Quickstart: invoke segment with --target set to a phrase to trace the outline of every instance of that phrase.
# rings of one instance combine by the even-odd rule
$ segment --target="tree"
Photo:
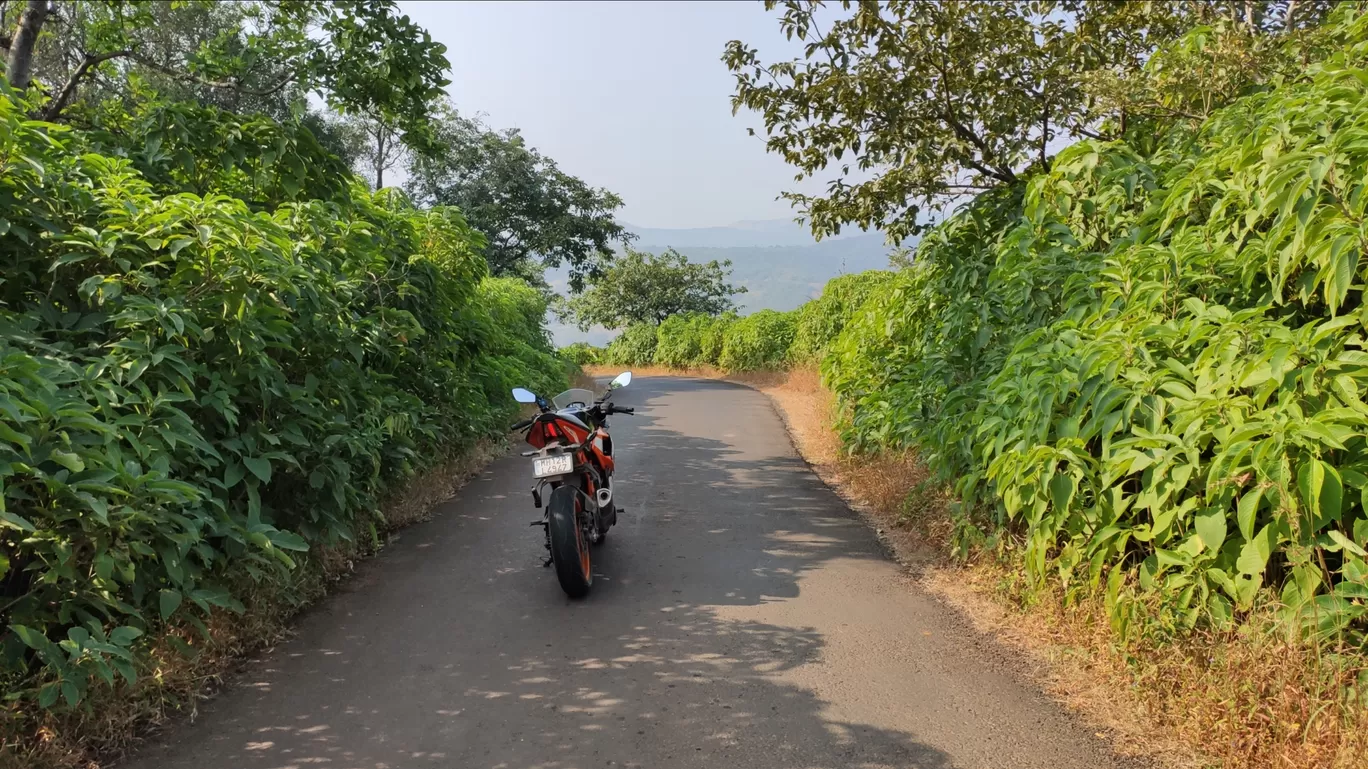
[[[672,248],[659,255],[629,249],[600,277],[590,279],[590,288],[568,302],[568,314],[585,330],[596,324],[612,330],[636,323],[658,324],[673,315],[684,313],[720,314],[736,308],[731,297],[747,292],[745,288],[728,284],[731,262],[714,260],[704,264],[691,262]]]
[[[1240,1],[1187,4],[1088,3],[1080,8],[1078,38],[1126,48],[1118,66],[1096,68],[1081,75],[1093,115],[1106,122],[1088,136],[1107,139],[1120,138],[1134,120],[1143,121],[1147,128],[1126,138],[1136,140],[1161,133],[1151,127],[1183,120],[1197,123],[1248,90],[1302,72],[1308,62],[1322,57],[1315,49],[1335,44],[1323,23],[1337,4],[1331,0]]]
[[[613,242],[629,243],[633,237],[615,219],[615,212],[623,206],[621,198],[606,189],[594,187],[560,170],[555,162],[528,145],[516,129],[492,131],[478,121],[461,116],[448,104],[434,124],[435,153],[415,154],[409,167],[410,178],[407,188],[413,198],[425,204],[458,206],[470,223],[487,237],[486,258],[494,276],[514,275],[543,284],[542,270],[567,265],[573,292],[581,291],[586,279],[598,278],[614,256]]]
[[[85,92],[94,100],[128,98],[140,88],[163,92],[181,90],[171,97],[191,95],[296,102],[305,94],[316,93],[334,110],[371,115],[403,129],[416,141],[428,137],[422,129],[433,104],[441,96],[448,67],[443,46],[405,16],[397,15],[392,0],[364,0],[218,3],[206,0],[148,2],[77,0],[49,5],[33,0],[25,5],[13,33],[0,41],[7,49],[7,74],[13,86],[27,87],[30,71],[48,95],[41,117],[57,121]],[[0,27],[8,27],[13,17],[11,2],[0,2]]]
[[[779,23],[786,35],[807,42],[802,59],[764,63],[755,49],[733,40],[722,57],[735,77],[734,110],[752,109],[764,120],[767,148],[799,169],[799,179],[816,176],[834,165],[838,172],[824,195],[785,194],[820,236],[838,233],[844,224],[854,223],[865,229],[882,227],[895,242],[919,231],[919,212],[1002,184],[1013,184],[1034,168],[1049,169],[1051,141],[1058,137],[1097,135],[1101,124],[1110,121],[1124,131],[1126,99],[1098,99],[1093,83],[1127,81],[1158,47],[1199,23],[1222,23],[1231,34],[1257,37],[1281,34],[1314,25],[1331,3],[1249,0],[1237,2],[1115,2],[1111,0],[1039,0],[1004,2],[981,0],[893,0],[887,3],[843,1],[844,14],[825,14],[821,2],[767,0],[767,8],[782,7]],[[872,178],[851,182],[856,173]]]
[[[384,187],[385,174],[393,169],[402,167],[410,158],[411,150],[404,141],[401,133],[386,123],[371,117],[352,115],[332,123],[346,147],[346,154],[349,162],[357,172],[363,174],[377,190]]]

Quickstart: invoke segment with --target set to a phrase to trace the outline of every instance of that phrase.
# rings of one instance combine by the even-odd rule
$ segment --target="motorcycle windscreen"
[[[585,389],[572,388],[561,393],[552,398],[552,403],[558,409],[564,409],[569,407],[573,404],[579,404],[586,407],[591,406],[595,401],[596,397],[593,391]]]

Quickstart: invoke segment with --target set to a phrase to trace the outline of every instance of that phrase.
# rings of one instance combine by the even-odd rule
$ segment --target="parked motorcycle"
[[[535,483],[531,492],[536,507],[544,510],[543,518],[530,525],[544,527],[548,554],[544,566],[554,565],[562,590],[573,599],[587,595],[593,583],[591,546],[601,543],[616,520],[618,510],[613,495],[612,477],[614,468],[612,440],[607,430],[607,417],[612,414],[633,414],[635,409],[615,406],[610,400],[613,392],[631,383],[631,371],[616,376],[601,397],[586,389],[569,389],[549,401],[521,387],[511,391],[518,403],[536,403],[540,413],[512,426],[512,431],[527,430],[525,440],[536,449],[522,454],[531,458]]]

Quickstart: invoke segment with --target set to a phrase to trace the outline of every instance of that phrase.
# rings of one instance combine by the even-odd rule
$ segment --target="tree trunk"
[[[382,126],[376,133],[376,152],[374,165],[376,174],[375,179],[375,189],[378,191],[383,188],[383,180],[384,176],[386,152],[385,143],[386,133]]]
[[[29,0],[20,18],[11,48],[6,68],[6,74],[11,86],[20,91],[26,90],[31,80],[31,71],[34,48],[42,25],[48,13],[48,0]]]

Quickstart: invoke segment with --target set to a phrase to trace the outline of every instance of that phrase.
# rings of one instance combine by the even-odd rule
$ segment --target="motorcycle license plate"
[[[569,454],[561,454],[533,459],[534,477],[542,477],[573,472],[573,457]]]

